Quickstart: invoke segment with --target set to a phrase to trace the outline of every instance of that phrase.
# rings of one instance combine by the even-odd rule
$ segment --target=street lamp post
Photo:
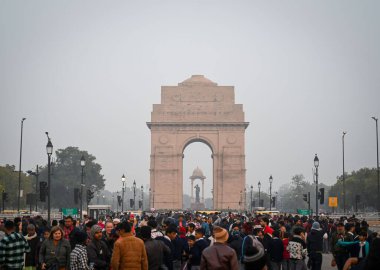
[[[122,201],[121,212],[124,213],[124,199],[125,185],[125,181],[126,179],[123,173],[121,180],[122,180]]]
[[[133,186],[134,199],[133,202],[133,210],[135,210],[136,202],[135,204],[136,190],[136,183],[134,179]]]
[[[32,175],[36,177],[35,190],[35,211],[37,212],[38,208],[37,210],[38,204],[38,195],[37,197],[38,191],[38,183],[39,171],[39,167],[40,166],[36,165],[36,172],[34,172],[30,170],[29,170],[26,172],[30,175]]]
[[[118,213],[119,201],[119,193],[117,190],[117,198],[116,209],[116,213]]]
[[[315,154],[314,163],[314,167],[315,165],[316,170],[315,174],[316,178],[315,182],[316,186],[316,216],[317,218],[319,213],[318,210],[318,196],[319,198],[318,193],[318,174],[319,160],[317,154]]]
[[[380,215],[380,180],[379,173],[380,175],[379,166],[379,151],[378,134],[378,118],[374,117],[372,117],[373,121],[374,119],[376,123],[376,136],[377,154],[377,195],[378,211]]]
[[[261,190],[260,192],[261,188],[261,183],[259,180],[258,184],[259,196],[259,201],[258,204],[260,208],[261,206]]]
[[[83,216],[83,194],[84,178],[84,169],[86,161],[84,157],[83,154],[80,160],[81,172],[81,180],[80,197],[80,217],[82,220]]]
[[[270,210],[271,212],[272,204],[272,186],[273,178],[271,174],[269,178],[270,188]]]
[[[51,219],[50,217],[51,207],[50,202],[51,204],[51,157],[53,150],[53,146],[51,141],[49,137],[47,131],[46,133],[48,137],[48,142],[46,146],[46,149],[48,157],[48,196],[48,203],[47,201],[48,207],[48,223],[50,227],[50,224]]]
[[[347,132],[343,132],[342,139],[342,151],[343,159],[342,157],[343,163],[343,209],[344,215],[346,212],[346,197],[345,180],[345,151],[344,138]]]
[[[21,130],[20,147],[19,165],[18,178],[18,214],[20,211],[20,207],[21,189],[21,173],[22,155],[22,151],[23,133],[23,123],[26,119],[27,118],[22,118],[21,123]]]
[[[141,203],[142,201],[141,205],[141,209],[143,212],[144,208],[144,196],[143,185],[141,185]]]
[[[251,189],[250,198],[250,212],[252,213],[253,208],[252,210],[253,196],[253,187],[251,184],[250,189]]]

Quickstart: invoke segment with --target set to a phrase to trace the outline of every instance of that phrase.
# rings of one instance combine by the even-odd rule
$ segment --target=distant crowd
[[[155,212],[139,216],[129,213],[119,215],[100,217],[96,220],[88,216],[81,220],[76,220],[70,215],[59,221],[55,220],[50,224],[40,216],[16,218],[12,220],[0,220],[0,269],[83,270],[92,269],[101,270],[138,269],[167,270],[197,270],[201,269],[230,270],[244,269],[261,270],[267,269],[274,270],[322,270],[323,253],[332,253],[333,260],[328,263],[340,270],[380,270],[380,239],[377,233],[370,230],[367,222],[354,217],[343,217],[337,220],[331,219],[325,216],[313,217],[290,215],[269,216],[227,213],[217,213],[209,214],[197,212]]]

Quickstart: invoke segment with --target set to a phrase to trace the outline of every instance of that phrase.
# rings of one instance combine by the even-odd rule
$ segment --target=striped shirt
[[[70,269],[73,270],[85,270],[89,269],[88,264],[88,260],[86,246],[80,244],[76,244],[76,245],[73,251],[71,252],[70,257]]]
[[[31,250],[27,241],[23,236],[13,231],[11,234],[5,236],[0,242],[0,265],[5,267],[7,269],[22,269],[24,262],[24,253],[30,252]]]

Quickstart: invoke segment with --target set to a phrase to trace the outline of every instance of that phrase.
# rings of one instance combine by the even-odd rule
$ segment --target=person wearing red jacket
[[[283,258],[281,264],[282,266],[282,270],[289,270],[290,268],[289,262],[290,258],[290,255],[288,250],[287,249],[289,242],[289,234],[288,232],[284,232],[282,241],[283,241],[284,250],[283,251]]]

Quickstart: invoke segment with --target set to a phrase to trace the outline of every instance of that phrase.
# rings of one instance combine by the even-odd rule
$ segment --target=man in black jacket
[[[102,229],[101,227],[97,225],[93,225],[91,229],[91,235],[92,239],[90,243],[88,244],[87,248],[88,260],[90,265],[92,264],[94,265],[94,269],[99,270],[108,270],[109,268],[111,256],[110,251],[109,251],[107,246],[102,240]]]
[[[272,235],[274,235],[272,239],[269,243],[268,252],[270,260],[270,269],[275,270],[280,270],[281,268],[281,263],[283,256],[284,246],[282,240],[278,237],[280,236],[280,232],[278,230],[274,230]]]
[[[322,262],[323,241],[323,237],[324,231],[320,228],[320,224],[317,222],[312,223],[312,228],[309,234],[308,233],[306,244],[307,242],[307,248],[309,259],[309,264],[311,268],[311,270],[321,270]]]

